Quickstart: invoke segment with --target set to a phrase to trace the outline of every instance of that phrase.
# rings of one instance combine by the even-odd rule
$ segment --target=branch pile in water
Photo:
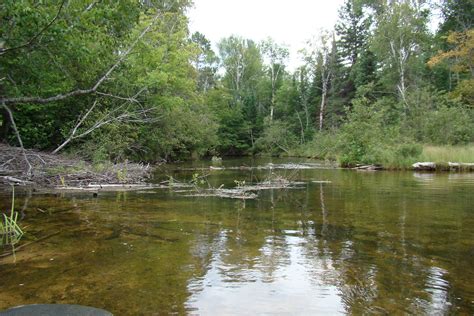
[[[143,183],[150,175],[152,168],[148,165],[132,163],[106,164],[98,168],[89,163],[79,159],[68,158],[62,155],[56,155],[33,150],[26,150],[26,154],[31,165],[31,173],[28,174],[29,167],[23,157],[24,154],[22,148],[12,147],[5,144],[0,144],[0,184],[30,185],[35,184],[41,186],[86,186],[90,184],[130,184]]]

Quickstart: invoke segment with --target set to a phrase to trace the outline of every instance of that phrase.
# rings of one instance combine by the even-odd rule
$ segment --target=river
[[[159,189],[124,192],[100,192],[96,198],[90,193],[66,193],[44,194],[25,192],[16,196],[14,208],[22,213],[21,226],[26,233],[17,245],[16,256],[0,257],[0,310],[18,305],[40,303],[63,303],[87,305],[105,309],[117,315],[156,315],[160,314],[233,315],[277,314],[281,315],[358,314],[474,314],[474,173],[426,173],[381,171],[373,172],[336,169],[303,159],[228,159],[219,167],[209,170],[211,163],[202,161],[169,165],[158,170],[154,181],[159,182],[170,176],[185,182],[207,175],[201,186],[229,188],[261,182],[272,177],[294,181],[295,185],[286,188],[254,191],[255,199],[234,199],[196,194],[196,189]],[[9,192],[0,192],[0,208],[7,210],[11,197]]]

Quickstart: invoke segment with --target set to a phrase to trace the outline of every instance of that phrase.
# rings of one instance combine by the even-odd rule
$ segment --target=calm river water
[[[66,303],[87,305],[105,309],[117,315],[156,315],[179,314],[204,315],[245,315],[268,314],[293,315],[342,314],[474,314],[474,173],[359,172],[351,170],[328,169],[323,166],[303,164],[304,169],[278,169],[282,163],[301,163],[307,161],[294,159],[272,160],[274,165],[269,168],[270,159],[252,160],[224,160],[224,170],[209,170],[210,162],[198,162],[169,166],[157,172],[156,181],[164,180],[168,174],[181,181],[190,181],[194,173],[207,174],[211,186],[229,188],[236,185],[234,180],[255,183],[276,175],[298,181],[294,188],[259,191],[256,199],[247,200],[197,196],[186,196],[194,191],[159,189],[130,192],[100,193],[96,199],[89,193],[45,194],[24,194],[16,197],[16,209],[25,216],[20,222],[26,233],[16,247],[25,246],[16,252],[16,263],[12,256],[0,258],[0,310],[18,305],[38,303]],[[10,202],[9,192],[0,194],[0,208],[7,209]],[[37,242],[29,242],[49,236]]]

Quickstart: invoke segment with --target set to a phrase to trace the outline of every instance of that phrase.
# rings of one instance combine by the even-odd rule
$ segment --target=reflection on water
[[[473,206],[474,178],[471,174],[392,172],[355,172],[346,170],[297,168],[294,160],[273,160],[274,165],[291,165],[293,170],[269,170],[250,166],[268,166],[268,161],[223,161],[224,170],[212,170],[208,180],[214,186],[233,187],[236,180],[252,183],[261,181],[271,172],[292,176],[305,184],[294,189],[258,191],[258,199],[246,201],[216,198],[190,197],[168,190],[110,193],[101,193],[97,199],[87,194],[34,195],[26,200],[22,224],[27,232],[20,244],[29,244],[17,252],[17,262],[13,263],[10,257],[0,258],[0,309],[30,303],[73,303],[104,308],[118,315],[189,314],[215,315],[264,314],[359,314],[368,313],[391,314],[474,314],[474,210]],[[178,165],[164,171],[179,180],[189,180],[197,168],[208,171],[208,163],[197,162],[192,165]],[[1,195],[0,208],[7,208],[8,192]],[[322,165],[304,164],[316,168]]]
[[[189,289],[192,294],[187,302],[188,310],[193,310],[206,315],[215,314],[217,310],[221,314],[260,314],[269,312],[278,313],[304,314],[309,312],[334,314],[344,310],[337,287],[329,275],[333,268],[328,260],[313,260],[308,257],[308,243],[313,241],[300,236],[299,231],[285,231],[281,237],[268,237],[256,257],[252,258],[235,258],[234,252],[240,251],[233,247],[232,237],[225,233],[221,235],[213,256],[208,270],[205,275],[190,280]],[[240,264],[235,266],[236,259]]]

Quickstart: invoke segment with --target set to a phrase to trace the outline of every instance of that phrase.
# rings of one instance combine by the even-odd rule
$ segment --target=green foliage
[[[188,158],[193,152],[198,155],[202,156],[213,150],[217,145],[217,125],[212,115],[203,106],[196,106],[194,107],[179,107],[162,111],[162,118],[151,126],[147,126],[140,131],[139,142],[139,146],[142,150],[137,152],[137,156],[142,160],[152,161]]]
[[[334,32],[324,31],[318,43],[308,43],[304,64],[292,73],[287,70],[288,49],[269,38],[258,44],[251,40],[232,35],[218,42],[218,53],[214,52],[210,42],[202,33],[189,34],[186,10],[191,4],[189,0],[143,1],[61,1],[4,0],[0,5],[0,70],[0,99],[30,96],[48,97],[80,89],[89,89],[115,64],[112,75],[103,82],[97,92],[44,103],[19,103],[10,105],[25,146],[53,150],[75,132],[82,136],[72,139],[67,148],[99,164],[105,161],[152,161],[179,159],[207,155],[243,155],[247,154],[298,155],[338,160],[344,165],[379,163],[389,166],[405,166],[421,155],[419,143],[444,145],[474,142],[474,107],[472,53],[472,2],[444,0],[442,10],[444,19],[435,37],[428,32],[428,9],[416,2],[400,1],[345,0]],[[0,140],[17,143],[7,111],[0,111]],[[129,55],[123,54],[148,26],[150,30],[138,41]],[[319,132],[320,110],[323,106],[323,127]]]
[[[375,82],[376,78],[375,74],[376,70],[376,61],[374,53],[367,49],[361,53],[361,54],[354,66],[352,70],[351,75],[353,79],[355,87],[357,88],[361,86],[366,85],[370,83]]]
[[[129,32],[136,24],[140,10],[133,1],[103,1],[90,10],[85,10],[90,3],[89,1],[81,1],[68,2],[61,6],[64,1],[49,1],[38,3],[34,1],[2,1],[1,10],[0,44],[3,49],[12,49],[0,56],[0,68],[9,80],[2,80],[2,94],[10,97],[30,95],[48,96],[72,90],[76,87],[87,88],[109,67],[115,58],[115,49],[128,41]],[[63,138],[60,132],[65,123],[75,121],[77,117],[89,104],[87,99],[71,98],[61,102],[52,102],[46,105],[26,104],[14,108],[16,121],[21,130],[25,145],[29,147],[47,148],[53,146]],[[49,24],[57,14],[56,22]],[[36,36],[40,30],[44,30],[40,36]],[[3,122],[8,122],[4,115]]]
[[[326,160],[337,160],[337,145],[338,137],[335,131],[322,131],[314,134],[312,140],[296,147],[291,149],[288,156],[298,156],[307,157]]]
[[[335,27],[335,29],[340,38],[338,43],[340,48],[339,51],[342,58],[350,63],[351,67],[355,64],[361,54],[365,50],[370,33],[370,27],[372,23],[371,17],[364,14],[362,4],[352,0],[346,0],[344,4],[339,11],[339,19]]]
[[[261,137],[256,140],[254,150],[268,154],[277,155],[283,152],[288,154],[290,149],[297,144],[297,139],[295,135],[291,133],[287,124],[284,122],[276,120],[271,121],[267,117],[264,124],[264,129]]]
[[[407,134],[412,137],[418,142],[433,144],[447,145],[452,144],[465,144],[474,140],[474,113],[472,109],[456,99],[451,99],[449,94],[438,93],[429,87],[425,89],[420,89],[409,94],[408,98],[410,103],[413,104],[404,122],[402,122]]]
[[[197,72],[197,85],[199,91],[207,92],[211,88],[215,87],[217,79],[218,61],[220,61],[212,49],[210,41],[206,39],[204,35],[198,32],[194,32],[191,37],[191,41],[195,46],[197,48],[198,52],[194,61],[194,66]]]
[[[251,137],[249,125],[244,118],[242,111],[240,107],[232,107],[220,113],[220,124],[217,132],[219,138],[218,151],[227,155],[244,154],[252,147],[249,143]]]
[[[414,160],[421,152],[421,148],[413,143],[402,135],[398,124],[393,124],[393,118],[391,114],[391,109],[393,105],[385,100],[380,100],[376,102],[372,102],[364,96],[354,100],[352,108],[348,114],[348,120],[341,128],[339,135],[338,147],[339,161],[343,166],[352,166],[358,164],[383,164],[387,166],[403,166],[408,164]]]
[[[443,0],[442,13],[444,17],[444,20],[440,26],[439,33],[445,35],[452,31],[463,31],[469,28],[472,28],[474,21],[474,3],[470,0]]]
[[[379,7],[379,11],[375,18],[377,26],[371,39],[370,46],[371,51],[375,54],[379,66],[380,64],[379,77],[380,83],[387,92],[392,93],[398,93],[400,101],[404,101],[404,96],[411,85],[422,84],[424,66],[425,62],[424,55],[428,49],[430,39],[427,26],[428,18],[428,12],[420,6],[411,3],[407,1],[395,1],[392,3],[386,3]]]
[[[474,141],[474,122],[473,117],[469,114],[468,110],[462,107],[450,107],[443,105],[435,111],[428,113],[425,138],[428,143],[435,144],[443,144],[447,145],[464,144]]]
[[[218,126],[216,131],[218,140],[216,147],[216,152],[227,155],[245,154],[251,146],[251,137],[252,137],[250,125],[244,116],[243,106],[239,105],[234,105],[232,93],[228,89],[222,88],[216,88],[208,92],[204,101],[215,115]]]

